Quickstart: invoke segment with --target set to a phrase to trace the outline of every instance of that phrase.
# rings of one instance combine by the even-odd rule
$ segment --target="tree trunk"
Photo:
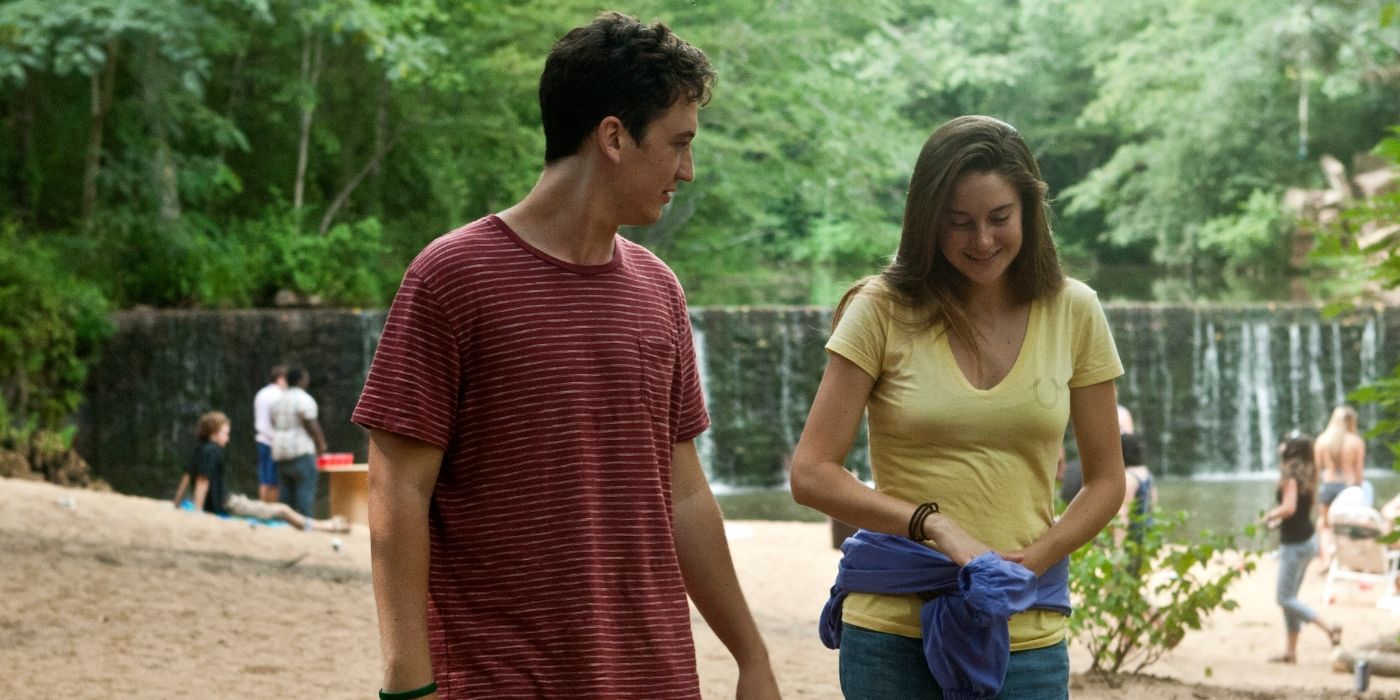
[[[309,136],[316,107],[319,78],[324,65],[323,45],[320,34],[308,28],[303,46],[301,69],[303,93],[301,99],[298,148],[293,205],[294,211],[300,211],[304,202],[305,176],[308,164]]]
[[[384,149],[384,145],[389,137],[389,116],[390,82],[387,75],[381,75],[377,90],[376,103],[375,143],[374,148],[376,154]],[[371,175],[372,181],[371,186],[372,210],[376,216],[383,216],[383,165],[382,160],[375,163]]]
[[[16,151],[14,162],[19,165],[6,173],[7,185],[11,191],[17,210],[11,214],[26,220],[35,210],[36,193],[32,191],[31,176],[36,170],[31,161],[34,151],[33,126],[35,119],[36,90],[32,85],[37,76],[25,68],[24,80],[14,97],[14,110],[7,126],[13,130]]]
[[[105,118],[112,101],[119,44],[114,37],[107,42],[105,62],[101,73],[94,71],[90,79],[90,110],[89,141],[83,179],[82,208],[82,225],[85,230],[90,230],[97,203],[97,182],[100,171]]]
[[[151,127],[151,134],[155,146],[151,166],[161,219],[167,222],[177,221],[181,214],[176,166],[167,131],[165,109],[161,102],[169,81],[158,73],[164,68],[159,66],[155,48],[151,46],[147,51],[143,95],[146,111]]]
[[[349,197],[370,172],[378,168],[383,159],[394,146],[398,137],[397,131],[387,139],[376,151],[361,169],[340,191],[327,209],[320,223],[319,234],[324,236],[338,212],[348,201]]]

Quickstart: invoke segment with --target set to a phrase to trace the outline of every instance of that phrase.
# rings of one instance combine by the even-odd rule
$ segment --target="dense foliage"
[[[1158,295],[1246,295],[1286,270],[1288,218],[1277,203],[1285,186],[1321,184],[1313,156],[1329,152],[1344,159],[1374,143],[1400,106],[1400,28],[1377,21],[1388,4],[1377,0],[1344,3],[1040,0],[874,0],[865,3],[624,0],[614,8],[666,22],[708,52],[722,75],[717,96],[702,114],[698,181],[684,188],[662,223],[631,233],[675,265],[695,303],[828,302],[849,280],[875,269],[894,247],[912,158],[929,130],[962,112],[996,114],[1019,126],[1035,149],[1058,201],[1057,234],[1076,274],[1093,277],[1097,264],[1154,259],[1183,280]],[[65,268],[97,285],[117,306],[265,306],[282,289],[342,304],[384,304],[410,257],[429,239],[470,219],[511,204],[533,184],[542,154],[534,87],[545,52],[561,32],[592,17],[598,4],[567,0],[510,3],[436,0],[9,0],[0,7],[0,212],[22,238],[61,252]],[[1222,270],[1246,281],[1243,289],[1213,282]]]
[[[24,455],[26,460],[36,466],[64,454],[73,441],[69,419],[81,402],[83,385],[87,376],[87,363],[109,331],[107,303],[93,284],[78,279],[66,271],[57,252],[18,236],[12,226],[0,225],[0,462],[6,452]],[[0,464],[0,474],[9,472]]]

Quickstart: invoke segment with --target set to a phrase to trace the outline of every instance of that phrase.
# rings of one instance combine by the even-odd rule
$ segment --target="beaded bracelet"
[[[424,686],[413,690],[392,692],[381,689],[378,694],[380,700],[412,700],[426,696],[433,693],[438,689],[435,680]]]
[[[917,541],[925,541],[928,539],[925,533],[924,526],[927,517],[932,514],[940,512],[938,504],[935,502],[929,501],[918,506],[911,517],[908,526],[908,532],[910,539]]]

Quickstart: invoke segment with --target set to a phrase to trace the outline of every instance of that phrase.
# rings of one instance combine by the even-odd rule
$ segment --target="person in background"
[[[1320,475],[1318,529],[1321,534],[1318,555],[1324,567],[1329,566],[1335,551],[1335,539],[1328,516],[1330,505],[1347,486],[1362,486],[1364,491],[1371,485],[1364,479],[1365,443],[1358,433],[1358,422],[1356,410],[1347,404],[1335,407],[1326,427],[1317,438],[1313,450],[1313,458]],[[1372,507],[1374,500],[1373,492],[1367,491],[1366,507]]]
[[[1146,449],[1144,439],[1138,435],[1126,433],[1121,436],[1121,447],[1125,468],[1125,498],[1118,514],[1120,528],[1115,529],[1115,542],[1121,545],[1125,539],[1134,541],[1140,546],[1144,543],[1146,530],[1152,525],[1152,514],[1157,505],[1158,495],[1151,471],[1146,465]]]
[[[390,311],[353,421],[371,431],[369,461],[372,568],[384,660],[383,694],[408,696],[695,699],[701,697],[687,596],[738,663],[737,698],[775,698],[779,695],[767,651],[737,581],[718,509],[693,442],[708,426],[683,291],[671,270],[645,248],[619,235],[618,227],[656,224],[680,183],[693,180],[692,143],[715,76],[705,56],[660,23],[647,25],[620,13],[606,13],[560,38],[546,58],[538,92],[545,135],[544,171],[522,202],[435,239],[410,264]]]
[[[313,516],[319,474],[316,463],[316,455],[326,451],[326,441],[318,419],[318,405],[307,391],[310,381],[309,372],[302,368],[292,368],[287,374],[288,390],[271,406],[270,414],[273,430],[272,455],[276,465],[280,487],[280,500],[305,516]]]
[[[1082,486],[1082,469],[1079,459],[1066,459],[1066,451],[1062,443],[1057,463],[1056,476],[1056,482],[1059,486],[1058,494],[1061,501],[1067,504],[1072,500]],[[1134,434],[1134,423],[1131,411],[1121,404],[1117,404],[1118,421],[1120,434]]]
[[[272,456],[272,446],[274,431],[271,420],[271,408],[282,396],[288,388],[286,364],[272,367],[269,383],[258,391],[254,398],[254,420],[257,457],[257,473],[259,484],[259,497],[263,502],[274,503],[279,501],[279,485],[276,465]]]
[[[1129,409],[1118,403],[1117,408],[1120,433],[1125,434],[1133,434],[1135,430],[1133,417]]]
[[[991,117],[966,115],[941,125],[924,144],[910,182],[899,249],[889,268],[849,289],[837,310],[824,374],[792,460],[791,485],[794,500],[862,529],[843,546],[841,569],[821,621],[822,643],[839,650],[840,685],[847,699],[938,697],[1066,698],[1069,694],[1067,556],[1101,532],[1123,503],[1124,477],[1118,437],[1114,380],[1123,372],[1105,316],[1093,289],[1063,276],[1048,225],[1046,187],[1030,149],[1014,127]],[[1083,487],[1056,521],[1052,494],[1056,457],[1071,418],[1082,462]],[[863,416],[867,415],[874,490],[843,469]],[[969,617],[1010,620],[1006,625],[977,624]]]
[[[285,504],[254,501],[241,494],[228,492],[225,479],[225,448],[230,438],[231,423],[223,412],[213,411],[201,416],[196,426],[197,445],[185,467],[173,499],[176,508],[180,508],[188,492],[196,510],[220,516],[228,515],[266,520],[281,520],[298,529],[340,533],[349,532],[349,526],[345,519],[337,516],[329,520],[319,520],[305,517]]]
[[[1276,598],[1285,616],[1286,644],[1284,653],[1269,660],[1274,662],[1291,664],[1296,663],[1297,643],[1303,623],[1312,623],[1325,632],[1334,648],[1340,645],[1342,629],[1339,625],[1330,625],[1297,597],[1308,565],[1316,553],[1318,545],[1311,514],[1317,483],[1317,474],[1314,462],[1314,446],[1311,437],[1296,430],[1279,446],[1280,472],[1276,490],[1277,505],[1262,516],[1262,521],[1270,528],[1279,530],[1280,543]]]

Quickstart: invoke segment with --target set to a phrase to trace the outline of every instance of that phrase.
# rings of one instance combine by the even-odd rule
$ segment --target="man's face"
[[[660,220],[665,205],[670,202],[679,182],[694,180],[691,146],[698,129],[698,103],[681,99],[677,101],[650,123],[640,143],[634,142],[629,133],[624,132],[622,139],[623,156],[621,162],[622,173],[619,182],[618,202],[623,225],[648,225]]]

